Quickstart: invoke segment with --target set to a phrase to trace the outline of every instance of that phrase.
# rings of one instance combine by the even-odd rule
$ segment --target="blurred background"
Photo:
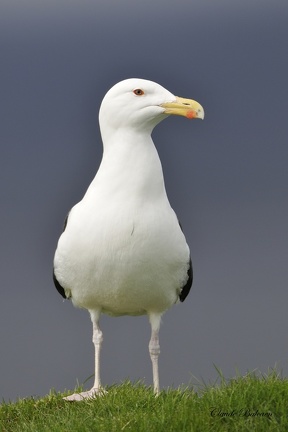
[[[153,136],[162,161],[169,199],[181,222],[191,251],[195,275],[193,289],[185,302],[174,307],[164,315],[160,336],[160,379],[162,388],[192,385],[196,382],[214,383],[218,375],[215,365],[229,378],[256,369],[265,374],[274,365],[286,377],[288,373],[287,307],[288,255],[288,172],[287,168],[288,150],[288,60],[287,51],[288,29],[288,4],[285,0],[198,1],[66,0],[0,0],[1,168],[0,196],[1,202],[0,247],[1,259],[0,346],[0,400],[15,400],[19,397],[44,396],[52,388],[63,391],[85,381],[94,371],[94,352],[90,319],[86,311],[75,309],[69,301],[63,301],[52,283],[52,260],[65,216],[71,207],[81,199],[98,168],[103,153],[98,124],[98,111],[103,95],[118,81],[132,77],[146,78],[157,82],[178,96],[196,99],[205,107],[205,122],[193,122],[171,116],[155,129]],[[148,349],[150,328],[147,317],[128,317],[114,318],[103,316],[101,321],[104,338],[102,357],[102,380],[104,385],[119,383],[127,378],[152,384],[152,373]],[[88,389],[94,383],[91,378],[84,386]]]

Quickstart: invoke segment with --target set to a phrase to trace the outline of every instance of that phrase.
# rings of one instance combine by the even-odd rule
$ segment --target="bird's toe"
[[[75,393],[66,397],[65,397],[62,399],[68,401],[72,402],[77,401],[82,401],[88,399],[92,399],[96,397],[105,395],[108,392],[102,388],[92,388],[91,390],[79,393]]]

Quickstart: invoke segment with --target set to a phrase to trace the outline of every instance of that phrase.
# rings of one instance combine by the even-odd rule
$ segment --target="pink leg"
[[[93,337],[92,339],[94,344],[95,350],[95,374],[94,385],[89,391],[78,393],[73,394],[64,398],[65,400],[70,401],[81,401],[85,399],[95,397],[93,396],[103,395],[106,391],[101,387],[100,372],[100,355],[103,338],[102,332],[99,327],[100,311],[90,311],[89,310],[93,326]]]
[[[149,316],[151,327],[151,338],[149,344],[149,350],[152,363],[153,378],[154,390],[155,395],[159,395],[160,391],[159,379],[158,358],[160,353],[159,336],[159,331],[161,319],[162,314],[151,313]]]

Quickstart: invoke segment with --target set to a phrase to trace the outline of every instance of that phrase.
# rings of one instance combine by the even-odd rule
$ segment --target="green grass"
[[[28,398],[22,399],[15,403],[9,403],[3,402],[0,406],[0,432],[7,432],[39,432],[110,431],[156,432],[179,431],[197,431],[201,432],[218,431],[250,431],[288,431],[288,380],[280,377],[274,370],[267,375],[252,373],[226,381],[219,370],[220,383],[212,385],[202,385],[201,389],[196,392],[191,389],[171,389],[162,391],[158,397],[154,396],[152,390],[139,383],[134,384],[127,382],[107,388],[108,393],[101,397],[81,402],[68,402],[62,400],[63,395],[52,391],[49,395],[41,399]]]

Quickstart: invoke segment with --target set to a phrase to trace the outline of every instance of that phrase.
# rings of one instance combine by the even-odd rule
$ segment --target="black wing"
[[[65,294],[65,290],[64,289],[59,282],[56,277],[55,272],[53,267],[53,281],[56,288],[60,295],[65,299],[67,298]],[[65,231],[67,224],[69,215],[70,211],[66,216],[63,227],[63,232]]]
[[[189,263],[189,267],[187,272],[188,276],[188,279],[186,283],[182,288],[180,293],[179,296],[180,301],[183,302],[186,298],[188,295],[192,285],[193,279],[193,271],[191,258],[190,256]]]
[[[63,228],[63,233],[65,231],[68,221],[68,216],[69,218],[70,211],[69,211],[64,221]]]
[[[61,296],[65,299],[67,298],[65,294],[65,290],[64,289],[58,281],[55,275],[54,268],[53,271],[53,278],[54,284],[57,290]]]
[[[189,267],[187,271],[188,279],[186,283],[182,288],[180,293],[179,296],[180,301],[182,302],[185,300],[189,293],[193,282],[193,269],[192,265],[191,256],[189,258]],[[183,230],[180,221],[178,220],[179,225],[183,233]]]

